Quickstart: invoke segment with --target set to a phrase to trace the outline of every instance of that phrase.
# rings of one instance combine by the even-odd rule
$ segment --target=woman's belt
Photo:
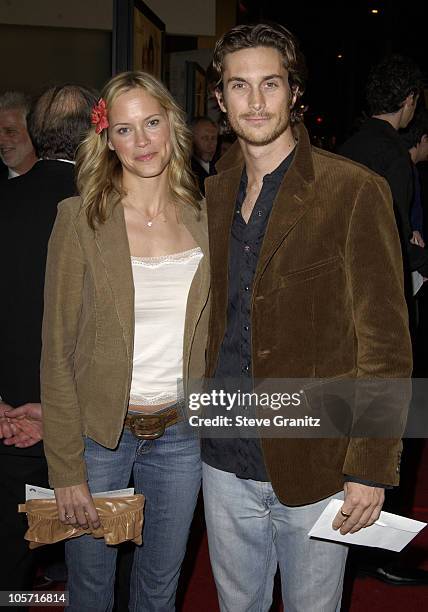
[[[129,428],[135,437],[148,440],[160,438],[164,433],[166,428],[182,420],[182,413],[180,409],[181,403],[175,403],[174,405],[158,413],[153,413],[149,414],[145,413],[132,414],[128,413],[125,419],[125,427]]]

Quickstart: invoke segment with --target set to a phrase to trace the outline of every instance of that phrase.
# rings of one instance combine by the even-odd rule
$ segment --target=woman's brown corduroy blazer
[[[41,371],[44,442],[51,486],[62,487],[85,482],[87,475],[83,456],[85,435],[108,448],[114,448],[118,443],[127,410],[132,372],[134,321],[134,290],[130,254],[122,205],[113,206],[106,222],[93,231],[89,225],[79,197],[67,199],[61,203],[49,244],[45,286],[45,304]],[[205,353],[208,313],[209,278],[208,245],[205,210],[198,212],[190,206],[181,206],[180,211],[182,221],[204,253],[190,288],[187,305],[183,349],[183,377],[185,385],[189,375],[194,379],[203,375],[205,364]]]

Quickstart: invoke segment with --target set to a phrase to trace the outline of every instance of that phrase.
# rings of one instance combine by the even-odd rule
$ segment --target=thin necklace
[[[145,220],[145,226],[151,228],[155,219],[168,208],[169,204],[169,203],[161,209],[157,214],[152,217],[150,217],[144,213],[143,213],[137,209],[138,208],[132,206],[132,207],[139,215],[143,217],[144,216],[149,221]],[[163,223],[167,221],[166,217],[163,221]]]

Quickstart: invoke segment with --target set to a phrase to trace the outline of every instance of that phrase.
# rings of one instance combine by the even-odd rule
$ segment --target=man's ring
[[[347,518],[351,517],[349,516],[351,515],[344,512],[343,511],[341,508],[340,512],[343,517]]]
[[[65,514],[65,518],[68,520],[72,520],[70,519],[74,518],[74,514],[71,515]]]

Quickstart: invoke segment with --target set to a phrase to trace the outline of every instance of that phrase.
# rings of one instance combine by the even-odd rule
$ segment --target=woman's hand
[[[78,525],[84,529],[89,529],[96,530],[100,525],[100,520],[93,501],[92,496],[89,490],[87,483],[65,487],[55,488],[55,493],[60,521],[65,524]]]

